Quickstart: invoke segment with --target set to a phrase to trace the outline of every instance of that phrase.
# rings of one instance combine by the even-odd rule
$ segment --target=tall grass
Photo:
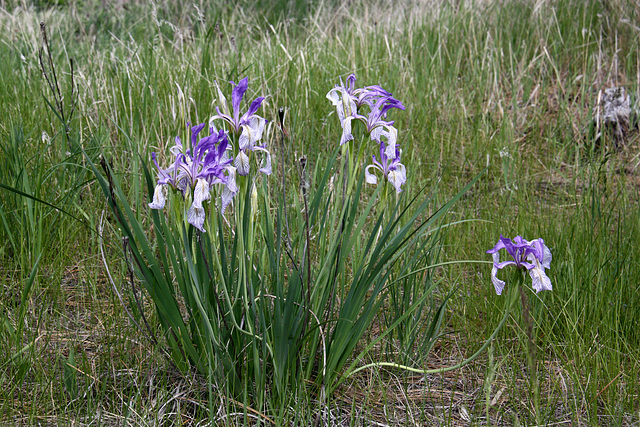
[[[97,238],[87,228],[97,229],[105,207],[97,184],[82,174],[82,157],[67,148],[62,124],[42,96],[51,97],[38,69],[39,21],[46,21],[60,79],[67,78],[69,58],[75,59],[79,106],[70,129],[86,152],[102,151],[122,185],[122,194],[137,215],[147,208],[147,190],[137,153],[164,152],[190,119],[193,123],[208,120],[216,96],[212,81],[225,82],[246,75],[263,86],[250,90],[269,95],[263,106],[267,118],[275,123],[278,106],[289,107],[286,125],[292,136],[286,148],[292,159],[305,154],[311,161],[315,186],[324,166],[315,160],[332,152],[339,129],[336,119],[319,113],[328,111],[325,94],[337,77],[355,71],[360,81],[382,83],[410,108],[396,119],[396,126],[403,131],[403,159],[411,174],[407,200],[422,186],[439,187],[434,207],[447,200],[489,164],[489,170],[453,209],[446,220],[483,219],[459,224],[434,237],[444,243],[440,250],[415,246],[414,264],[483,259],[499,234],[543,237],[553,252],[553,292],[530,298],[536,323],[540,376],[546,420],[575,423],[629,425],[638,421],[637,261],[638,257],[637,138],[634,132],[621,152],[594,152],[589,128],[597,89],[616,84],[638,91],[637,5],[625,2],[532,2],[479,3],[473,6],[349,3],[314,6],[298,1],[292,14],[267,2],[188,6],[171,3],[77,4],[1,2],[0,27],[0,98],[2,159],[0,201],[0,259],[3,281],[1,310],[4,341],[0,358],[3,416],[30,423],[44,419],[64,420],[60,407],[73,406],[75,419],[88,424],[97,413],[101,423],[207,419],[212,412],[200,401],[206,388],[195,378],[188,393],[163,359],[125,319],[126,315],[104,279]],[[478,348],[499,321],[503,304],[492,292],[488,266],[459,263],[391,284],[385,314],[372,320],[373,326],[393,325],[422,294],[407,295],[403,287],[432,286],[435,307],[451,294],[443,315],[444,344],[433,344],[430,358],[420,358],[432,344],[422,336],[431,296],[375,348],[375,359],[426,366],[438,358],[458,361]],[[458,392],[467,393],[466,408],[475,423],[531,424],[530,399],[521,389],[521,347],[510,338],[526,336],[514,321],[493,346],[492,384],[484,387],[491,399],[473,399],[472,392],[488,372],[480,362],[462,372]],[[379,370],[375,389],[358,395],[350,386],[363,384],[364,373],[343,383],[329,415],[335,421],[355,417],[355,398],[371,402],[367,418],[394,424],[402,417],[376,410],[376,401],[394,402],[402,395],[406,409],[418,419],[455,425],[461,412],[453,406],[443,414],[430,407],[425,390],[452,391],[441,385],[456,378],[399,376],[400,387],[393,386],[398,371]],[[105,252],[116,283],[122,289],[127,270],[113,216],[105,226]],[[215,404],[220,423],[248,423],[260,416],[222,397]],[[288,184],[297,184],[297,166],[290,160],[283,167]],[[43,200],[84,220],[89,227],[39,200]],[[301,208],[290,193],[289,209]],[[316,419],[304,409],[299,419]],[[364,336],[373,343],[377,336],[372,331]],[[503,387],[502,398],[490,402]],[[274,130],[268,144],[276,146]],[[135,299],[127,287],[124,297]]]

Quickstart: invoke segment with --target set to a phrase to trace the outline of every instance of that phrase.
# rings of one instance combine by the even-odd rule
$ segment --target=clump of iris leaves
[[[193,369],[206,378],[211,387],[237,397],[245,396],[260,409],[266,402],[284,404],[301,389],[312,389],[322,403],[369,355],[371,348],[400,327],[416,330],[413,338],[422,345],[407,344],[407,351],[429,352],[438,337],[448,295],[440,293],[428,270],[437,264],[441,247],[442,218],[451,206],[475,183],[474,179],[450,201],[434,208],[434,188],[421,190],[410,200],[404,200],[402,187],[407,180],[394,122],[386,117],[391,108],[404,109],[403,104],[378,85],[356,88],[354,75],[327,93],[343,131],[324,165],[314,164],[305,158],[297,159],[299,176],[289,182],[276,175],[285,170],[286,155],[279,156],[280,167],[272,167],[272,147],[263,140],[267,120],[257,114],[264,97],[255,98],[246,109],[242,102],[249,85],[247,77],[233,85],[230,108],[222,89],[218,87],[218,105],[208,124],[192,126],[187,144],[178,137],[167,154],[152,153],[156,178],[143,159],[141,164],[151,201],[147,212],[133,212],[112,170],[104,163],[106,178],[92,166],[117,219],[131,255],[131,270],[144,286],[153,303],[161,328],[161,339],[149,330],[150,338],[163,346],[170,360],[183,372]],[[389,310],[389,293],[400,285],[407,296],[406,305],[388,315],[386,328],[366,342],[360,342],[383,310]],[[282,149],[286,136],[283,111],[273,129]],[[365,124],[360,132],[352,131],[352,121]],[[162,157],[168,157],[168,167],[162,167]]]

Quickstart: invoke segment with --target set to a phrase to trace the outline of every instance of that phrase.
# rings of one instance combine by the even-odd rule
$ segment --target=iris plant
[[[498,295],[502,293],[505,283],[504,281],[497,278],[497,271],[509,265],[514,265],[520,269],[526,269],[532,279],[532,287],[538,292],[545,290],[552,290],[552,286],[550,278],[546,274],[545,269],[550,268],[550,263],[552,259],[551,251],[544,243],[543,239],[539,238],[531,241],[527,241],[520,236],[516,236],[513,240],[506,238],[501,235],[497,244],[486,252],[493,255],[492,282]],[[506,249],[507,253],[514,259],[500,262],[499,250]]]
[[[156,153],[152,153],[153,160],[158,170],[158,179],[154,193],[153,200],[148,206],[153,209],[163,209],[166,202],[164,190],[167,186],[175,190],[179,190],[183,197],[187,196],[190,190],[193,189],[193,202],[187,214],[187,221],[203,232],[205,231],[203,227],[205,218],[203,202],[211,198],[210,190],[212,185],[219,184],[224,184],[221,203],[221,210],[223,211],[237,191],[235,180],[235,168],[231,166],[232,160],[228,158],[227,150],[229,149],[227,136],[225,132],[210,128],[210,135],[198,140],[198,136],[205,126],[204,123],[192,127],[191,147],[185,150],[179,136],[175,140],[175,144],[169,151],[176,157],[170,168],[162,169],[158,163]]]
[[[240,105],[248,87],[248,78],[245,77],[237,84],[230,82],[234,87],[232,91],[232,111],[228,111],[226,99],[219,87],[217,87],[218,95],[218,101],[222,107],[222,112],[220,107],[216,107],[217,114],[212,116],[209,121],[210,127],[216,129],[215,122],[221,119],[229,125],[230,132],[238,137],[238,152],[234,160],[234,165],[237,169],[238,174],[244,176],[248,175],[250,170],[249,157],[249,152],[262,152],[266,157],[265,161],[266,165],[258,170],[268,175],[272,174],[271,156],[265,145],[256,144],[261,140],[267,120],[255,114],[262,104],[264,97],[259,97],[253,100],[250,105],[248,110],[241,116]]]

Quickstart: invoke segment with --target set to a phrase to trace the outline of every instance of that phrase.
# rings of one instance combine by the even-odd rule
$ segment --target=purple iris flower
[[[264,97],[259,97],[252,101],[248,110],[241,116],[240,105],[248,87],[248,78],[244,77],[237,85],[233,82],[230,82],[234,87],[232,91],[232,112],[227,111],[226,99],[218,86],[218,102],[222,105],[223,111],[216,107],[217,114],[211,117],[209,121],[210,127],[216,129],[215,124],[216,120],[221,119],[228,123],[233,134],[238,135],[238,153],[234,160],[234,165],[240,175],[248,175],[250,170],[249,161],[249,153],[258,151],[264,153],[265,157],[265,166],[258,170],[268,175],[272,174],[271,158],[270,154],[265,145],[257,145],[262,138],[267,120],[255,114],[262,104]]]
[[[158,170],[158,180],[154,192],[153,200],[148,206],[153,209],[163,209],[166,202],[164,187],[169,186],[180,191],[185,196],[193,188],[193,202],[187,214],[187,221],[203,232],[205,231],[203,227],[205,218],[204,208],[202,203],[210,198],[210,186],[217,184],[224,184],[222,203],[221,209],[223,213],[228,202],[225,198],[225,193],[237,191],[235,180],[235,169],[231,166],[232,160],[227,156],[228,144],[227,134],[223,131],[216,131],[210,127],[210,135],[198,140],[198,136],[206,124],[200,124],[192,127],[191,147],[185,151],[180,138],[176,137],[175,144],[170,150],[175,157],[173,164],[167,169],[160,168],[157,161],[156,153],[152,153],[153,160]]]
[[[514,265],[518,268],[523,268],[527,270],[532,280],[532,287],[538,292],[545,290],[552,290],[552,286],[550,278],[546,274],[545,269],[550,268],[550,263],[552,259],[551,251],[549,249],[541,238],[530,241],[525,240],[520,236],[516,236],[513,240],[506,238],[501,235],[499,240],[495,247],[485,252],[493,255],[492,282],[498,295],[500,295],[505,285],[505,282],[497,278],[497,271],[509,265]],[[507,253],[514,259],[508,261],[500,262],[499,250],[506,249]]]
[[[357,117],[366,125],[367,131],[370,135],[372,140],[379,142],[383,136],[387,141],[386,155],[390,158],[395,158],[396,149],[397,133],[396,128],[392,126],[394,122],[384,120],[389,109],[394,108],[405,110],[405,108],[401,102],[392,98],[380,98],[371,107],[371,111],[367,116],[357,115]]]
[[[226,111],[226,99],[218,87],[219,102],[221,103],[225,111],[221,112],[219,107],[216,107],[217,115],[212,116],[210,119],[210,123],[217,119],[223,119],[229,124],[233,133],[238,134],[242,130],[242,126],[248,125],[251,119],[259,108],[265,98],[261,97],[256,98],[251,104],[248,110],[240,118],[240,104],[248,88],[248,78],[246,77],[236,85],[232,80],[230,83],[235,86],[232,91],[232,112]]]
[[[335,107],[343,130],[340,146],[354,138],[351,132],[353,118],[358,119],[364,123],[372,140],[379,141],[381,137],[387,138],[387,154],[388,158],[394,158],[397,131],[393,127],[393,121],[385,121],[389,108],[406,109],[399,100],[394,99],[392,94],[377,85],[360,88],[355,88],[356,75],[352,74],[348,76],[346,85],[342,81],[327,93],[327,97]],[[358,113],[358,108],[366,104],[371,109],[367,116]]]
[[[342,145],[353,139],[353,135],[351,133],[351,122],[357,115],[357,101],[358,99],[354,92],[355,75],[351,74],[347,80],[347,84],[346,86],[342,83],[329,91],[326,96],[332,103],[336,109],[343,132],[340,143]]]
[[[396,144],[395,149],[394,158],[388,158],[386,151],[384,142],[380,141],[380,161],[377,160],[375,155],[372,156],[373,160],[373,163],[365,168],[365,181],[370,184],[377,185],[377,176],[368,171],[371,167],[380,171],[394,187],[398,193],[403,192],[401,187],[406,181],[406,168],[400,161],[401,151]]]
[[[393,95],[378,85],[374,85],[361,88],[356,88],[355,85],[356,78],[355,74],[351,74],[347,77],[346,84],[345,84],[340,77],[340,84],[335,86],[327,95],[327,98],[331,100],[332,102],[337,101],[336,97],[340,98],[340,95],[345,96],[355,103],[356,107],[367,105],[372,106],[380,99],[393,99]]]

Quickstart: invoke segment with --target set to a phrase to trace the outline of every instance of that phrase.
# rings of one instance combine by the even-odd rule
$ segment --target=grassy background
[[[80,144],[92,157],[104,153],[128,187],[132,207],[147,209],[137,155],[166,150],[175,135],[185,135],[184,121],[203,122],[212,114],[216,94],[212,83],[249,77],[251,95],[266,95],[262,115],[275,123],[278,107],[287,106],[293,153],[304,154],[320,165],[339,139],[340,130],[325,94],[342,76],[355,72],[361,85],[381,84],[408,108],[394,117],[409,176],[409,194],[425,185],[439,188],[439,198],[444,202],[489,164],[488,172],[454,209],[450,219],[474,219],[447,231],[444,260],[489,260],[484,251],[494,245],[499,235],[543,238],[554,254],[550,275],[555,291],[529,296],[533,302],[545,420],[570,425],[637,425],[640,421],[640,296],[637,133],[633,132],[618,151],[606,137],[600,150],[594,150],[592,111],[600,89],[621,84],[637,98],[640,63],[638,44],[640,9],[631,2],[479,2],[470,6],[445,2],[257,2],[216,3],[88,2],[0,2],[0,183],[62,208],[82,221],[4,188],[0,190],[0,268],[2,284],[0,299],[0,404],[3,423],[143,424],[193,422],[209,417],[200,379],[180,379],[139,332],[133,330],[109,284],[95,229],[106,223],[105,255],[115,280],[121,286],[125,271],[118,235],[101,215],[106,206],[75,144]],[[476,363],[448,375],[412,376],[392,371],[367,372],[342,388],[331,413],[333,423],[359,423],[477,425],[498,424],[533,423],[526,377],[523,330],[517,313],[487,354]],[[457,287],[447,315],[447,333],[426,361],[421,354],[403,354],[419,366],[449,365],[476,350],[499,321],[503,301],[492,290],[489,264],[460,264],[438,270],[443,294]],[[41,20],[46,23],[63,104],[67,114],[77,105],[68,127],[77,138],[69,142],[60,120],[47,103],[54,99],[43,78],[38,56]],[[258,416],[220,395],[218,420],[233,425],[253,422]],[[73,58],[76,92],[72,92],[69,58]],[[288,164],[287,176],[296,176],[294,165]]]

